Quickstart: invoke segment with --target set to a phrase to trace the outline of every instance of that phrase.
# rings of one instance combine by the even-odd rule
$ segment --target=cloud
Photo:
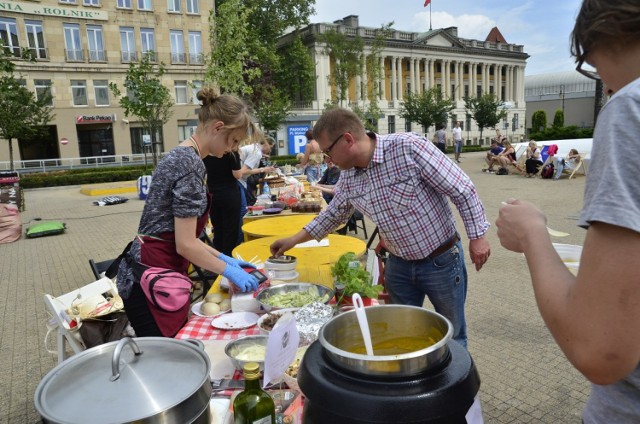
[[[465,14],[458,16],[454,16],[446,12],[436,12],[432,14],[431,22],[434,29],[441,28],[445,28],[454,26],[458,28],[458,36],[462,38],[484,40],[492,28],[497,25],[496,21],[484,15],[475,15]],[[420,12],[415,15],[411,27],[413,31],[424,32],[428,30],[429,26],[429,12]]]

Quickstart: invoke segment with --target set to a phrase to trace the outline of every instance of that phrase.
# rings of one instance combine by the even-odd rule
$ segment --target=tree
[[[554,115],[553,126],[555,128],[560,128],[564,126],[564,111],[560,109],[557,109]]]
[[[404,98],[403,102],[401,103],[399,115],[410,122],[416,122],[423,126],[426,130],[434,124],[446,124],[450,112],[455,106],[453,101],[449,98],[445,98],[441,91],[437,87],[433,87],[421,93],[407,93]]]
[[[533,112],[531,120],[532,120],[531,125],[532,132],[536,132],[543,131],[547,126],[547,120],[546,113],[543,109]]]
[[[334,62],[332,75],[328,76],[329,83],[333,89],[333,96],[341,106],[347,98],[350,81],[361,72],[363,60],[362,56],[364,44],[361,37],[357,36],[353,38],[349,38],[344,34],[332,29],[318,35],[318,39],[321,43],[325,43],[323,53],[328,55]]]
[[[279,51],[279,55],[282,61],[282,65],[276,73],[275,77],[277,86],[282,87],[289,98],[293,101],[301,101],[313,99],[315,86],[315,64],[306,47],[305,47],[299,34],[296,34],[290,44]]]
[[[125,77],[124,86],[127,95],[120,97],[119,105],[123,108],[126,117],[135,116],[142,125],[143,129],[151,136],[152,155],[154,168],[157,164],[158,160],[157,144],[162,144],[162,140],[158,141],[157,136],[162,137],[162,128],[169,120],[173,113],[172,110],[174,103],[169,90],[162,82],[162,77],[165,72],[164,62],[157,65],[151,62],[155,52],[149,52],[137,63],[130,63]],[[123,94],[116,84],[112,82],[108,85],[116,98]]]
[[[11,60],[15,58],[8,48],[0,48],[0,137],[8,141],[9,149],[10,169],[14,171],[13,148],[12,141],[19,138],[27,140],[35,138],[42,135],[48,131],[46,126],[54,117],[50,106],[51,96],[49,92],[37,97],[25,87],[21,80],[21,76],[16,77],[15,70],[15,65]],[[28,53],[21,59],[34,60]]]
[[[478,97],[467,97],[465,100],[465,107],[467,111],[473,118],[476,122],[480,130],[480,139],[482,139],[483,128],[493,128],[502,120],[507,117],[507,110],[503,109],[504,103],[493,94],[488,93]]]

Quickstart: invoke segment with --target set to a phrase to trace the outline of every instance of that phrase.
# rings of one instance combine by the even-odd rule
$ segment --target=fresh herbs
[[[335,286],[343,286],[342,296],[351,296],[356,293],[360,294],[362,297],[377,298],[379,294],[384,288],[380,285],[372,285],[372,279],[371,275],[358,260],[354,252],[348,252],[341,256],[331,269],[332,275],[335,279]],[[337,300],[340,304],[342,297]]]

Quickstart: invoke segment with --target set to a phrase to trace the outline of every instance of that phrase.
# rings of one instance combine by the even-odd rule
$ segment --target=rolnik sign
[[[0,1],[0,12],[10,12],[44,16],[53,16],[67,18],[87,19],[108,21],[108,16],[107,12],[99,10],[91,9],[69,8],[20,2],[8,1]]]

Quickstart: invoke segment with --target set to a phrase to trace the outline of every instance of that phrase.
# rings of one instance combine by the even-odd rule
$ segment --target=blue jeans
[[[463,145],[463,141],[461,140],[455,140],[455,148],[454,148],[455,153],[461,153]]]
[[[435,257],[412,261],[402,259],[391,254],[385,265],[385,287],[390,296],[391,303],[422,307],[426,296],[434,306],[436,311],[450,320],[453,326],[453,338],[467,348],[467,336],[464,306],[467,292],[467,274],[462,245],[460,241],[447,251]]]

